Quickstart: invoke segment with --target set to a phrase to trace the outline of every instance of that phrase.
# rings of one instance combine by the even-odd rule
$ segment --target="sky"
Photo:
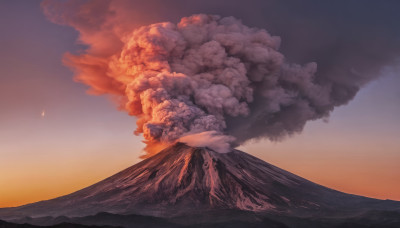
[[[250,7],[243,1],[232,1],[227,5],[221,1],[205,1],[200,3],[176,1],[170,7],[153,0],[134,8],[136,2],[126,3],[127,20],[134,20],[134,24],[140,25],[169,20],[176,21],[180,18],[195,13],[208,13],[239,17],[246,24],[266,29],[282,39],[281,51],[291,60],[302,63],[314,61],[321,66],[321,70],[330,70],[331,65],[349,64],[376,76],[376,79],[366,84],[348,104],[335,108],[328,119],[311,121],[307,123],[303,132],[277,142],[262,139],[246,142],[240,149],[275,165],[322,185],[349,193],[384,199],[400,200],[400,121],[400,79],[396,60],[399,48],[396,42],[400,32],[395,22],[396,14],[391,10],[400,5],[390,0],[386,6],[381,6],[375,1],[367,1],[361,9],[356,1],[338,1],[329,5],[307,0],[302,4],[286,1],[255,1]],[[42,12],[39,1],[8,0],[0,2],[0,207],[16,206],[64,195],[88,186],[138,162],[144,146],[142,137],[133,135],[136,119],[118,110],[110,97],[87,95],[88,87],[73,80],[74,73],[62,63],[65,52],[79,53],[87,47],[78,41],[79,33],[71,27],[59,25],[49,21]]]

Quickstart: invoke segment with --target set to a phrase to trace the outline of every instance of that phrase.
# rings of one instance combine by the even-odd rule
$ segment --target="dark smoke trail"
[[[307,121],[327,117],[334,107],[345,104],[355,96],[359,89],[374,77],[366,77],[355,69],[346,72],[334,71],[317,72],[317,64],[313,62],[302,65],[288,63],[283,54],[279,52],[280,38],[269,34],[266,30],[246,26],[235,18],[200,14],[182,18],[178,24],[168,22],[153,24],[135,29],[130,23],[113,23],[121,20],[115,12],[109,1],[98,3],[91,1],[82,6],[72,1],[67,3],[69,8],[88,9],[81,15],[56,15],[57,6],[46,0],[43,5],[45,12],[54,22],[70,24],[81,32],[80,40],[90,45],[90,50],[80,55],[67,54],[65,62],[76,71],[76,79],[90,86],[93,94],[109,94],[119,97],[119,106],[137,118],[136,134],[143,134],[149,154],[157,152],[160,146],[167,145],[178,140],[205,146],[205,142],[224,145],[237,145],[251,139],[265,137],[274,140],[300,132]],[[91,23],[103,27],[90,30]],[[89,21],[100,12],[104,16]],[[227,146],[222,146],[215,150],[227,151]],[[219,140],[210,140],[211,136]],[[193,143],[193,138],[199,142]]]

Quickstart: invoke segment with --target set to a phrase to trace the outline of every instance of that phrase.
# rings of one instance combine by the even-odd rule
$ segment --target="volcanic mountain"
[[[246,153],[236,150],[226,153],[219,153],[207,148],[194,148],[182,143],[177,143],[155,155],[112,176],[93,185],[68,195],[53,199],[13,208],[6,208],[0,209],[0,218],[9,220],[28,216],[32,217],[53,216],[88,216],[103,212],[123,215],[136,214],[170,218],[204,212],[230,210],[296,216],[336,216],[354,214],[358,214],[368,210],[400,210],[400,202],[378,200],[339,192],[314,183],[276,167]]]

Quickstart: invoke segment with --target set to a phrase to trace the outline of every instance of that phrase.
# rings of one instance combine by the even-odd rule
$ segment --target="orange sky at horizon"
[[[399,155],[393,154],[391,159],[385,158],[379,160],[379,156],[373,154],[377,148],[369,148],[368,155],[357,153],[350,155],[359,159],[347,159],[343,154],[337,155],[333,154],[334,148],[329,148],[323,153],[316,152],[317,148],[306,145],[299,151],[291,152],[300,146],[295,141],[301,141],[301,137],[290,142],[285,144],[267,143],[258,143],[242,146],[241,150],[248,152],[274,165],[314,182],[343,192],[381,199],[400,200],[400,192],[393,189],[400,189],[398,166]],[[16,162],[9,166],[0,168],[13,171],[8,175],[0,175],[0,183],[7,183],[7,188],[0,188],[0,207],[11,207],[53,198],[74,192],[97,182],[126,168],[140,160],[132,156],[127,149],[120,158],[110,157],[105,153],[95,157],[91,153],[78,160],[72,156],[64,156],[61,161],[52,156],[35,162]],[[284,159],[289,153],[293,160]],[[264,150],[275,150],[269,154]],[[48,163],[49,158],[55,163]],[[328,146],[328,142],[323,142]]]

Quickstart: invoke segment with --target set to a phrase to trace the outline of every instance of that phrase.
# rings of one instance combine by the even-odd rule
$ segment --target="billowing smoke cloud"
[[[226,151],[229,144],[237,145],[251,139],[266,137],[275,141],[301,131],[307,121],[327,117],[335,106],[345,104],[354,97],[361,86],[369,81],[374,77],[366,77],[353,68],[348,72],[324,72],[317,74],[317,64],[313,62],[301,65],[289,63],[283,54],[279,52],[280,38],[269,34],[266,30],[245,26],[240,20],[230,17],[200,14],[182,18],[178,24],[168,22],[152,24],[138,28],[134,23],[123,20],[124,15],[117,3],[113,4],[109,1],[90,1],[82,5],[74,1],[56,4],[51,1],[44,1],[43,6],[46,15],[56,23],[68,24],[80,31],[80,40],[89,46],[87,51],[79,55],[66,54],[65,63],[76,71],[76,79],[90,86],[92,94],[110,94],[117,98],[120,108],[137,117],[137,125],[136,134],[143,134],[147,146],[146,151],[150,154],[158,151],[160,147],[178,141],[186,142],[192,145],[207,146],[213,147],[217,150]],[[67,7],[72,10],[59,14],[60,8]],[[224,140],[219,148],[214,145]],[[205,139],[195,143],[194,138]]]

